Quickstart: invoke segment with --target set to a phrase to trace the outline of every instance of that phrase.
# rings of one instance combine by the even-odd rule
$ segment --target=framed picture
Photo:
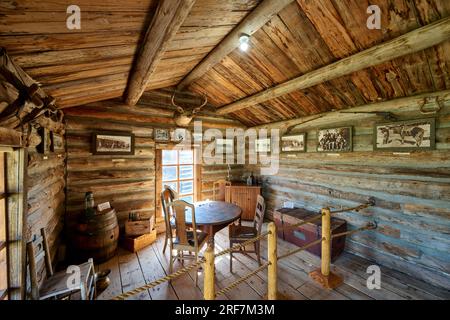
[[[430,150],[435,149],[435,118],[429,118],[425,119],[421,119],[404,121],[397,121],[388,123],[375,124],[373,133],[374,139],[374,150],[393,151],[399,151]]]
[[[234,152],[234,139],[216,139],[216,147],[215,149],[216,153],[221,154],[233,154]]]
[[[51,141],[52,139],[51,146],[51,151],[54,152],[64,152],[65,150],[64,141],[63,136],[54,132],[52,132],[51,135]]]
[[[134,141],[135,139],[134,134],[130,133],[114,132],[94,132],[93,137],[93,155],[134,155]]]
[[[281,148],[282,152],[305,152],[306,150],[306,133],[300,133],[302,134],[292,135],[287,135],[282,137],[281,140]]]
[[[186,138],[188,133],[187,129],[182,128],[178,128],[172,131],[171,132],[171,140],[178,143],[184,141]]]
[[[170,133],[169,129],[159,128],[155,128],[154,131],[154,140],[160,142],[166,142],[170,141]]]
[[[266,152],[264,153],[270,152],[271,144],[271,140],[270,138],[266,138],[264,139],[256,139],[255,143],[256,147],[256,152]]]
[[[320,129],[317,134],[318,138],[318,142],[317,149],[318,152],[351,152],[353,147],[352,135],[352,127],[339,127],[341,128],[336,128]]]
[[[51,133],[49,129],[42,127],[38,128],[38,133],[41,139],[41,143],[36,147],[38,152],[43,154],[47,154],[51,152],[52,147],[51,146],[52,142]]]

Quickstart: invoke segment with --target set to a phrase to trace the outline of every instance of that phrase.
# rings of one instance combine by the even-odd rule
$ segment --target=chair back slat
[[[177,193],[172,189],[168,186],[164,186],[164,190],[161,193],[161,203],[164,215],[164,219],[166,228],[167,235],[172,233],[169,233],[171,228],[170,223],[170,221],[173,215],[171,211],[168,207],[169,204],[177,198]]]
[[[33,299],[39,299],[39,288],[38,267],[42,266],[44,263],[46,272],[45,278],[51,277],[53,274],[53,269],[51,261],[50,252],[47,239],[45,228],[41,228],[40,233],[42,235],[34,235],[33,240],[27,243],[27,256],[29,264],[31,288],[31,294]]]
[[[264,198],[260,195],[258,195],[257,198],[256,208],[255,211],[254,226],[258,232],[258,235],[261,231],[262,225],[264,220],[265,210],[266,207]]]
[[[218,201],[225,201],[226,195],[226,186],[231,186],[231,182],[224,179],[221,179],[214,182],[213,183],[213,200]]]
[[[189,243],[188,232],[188,227],[186,224],[186,212],[189,208],[191,212],[192,222],[192,228],[194,244],[196,248],[198,244],[197,239],[196,225],[195,218],[195,209],[194,205],[188,203],[182,200],[175,200],[169,204],[169,208],[172,208],[173,210],[175,222],[175,229],[176,227],[175,233],[178,240],[178,245],[191,246],[193,245]]]

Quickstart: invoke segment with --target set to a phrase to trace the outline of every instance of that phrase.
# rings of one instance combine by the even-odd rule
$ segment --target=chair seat
[[[208,233],[197,231],[197,236],[198,246],[201,247],[202,245],[206,240],[208,236]],[[187,231],[187,236],[189,245],[191,246],[195,246],[194,237],[193,231]],[[173,244],[175,245],[179,245],[179,239],[177,238],[175,238]]]
[[[68,278],[75,275],[72,273],[66,273],[66,269],[56,273],[52,276],[44,281],[42,286],[39,291],[40,299],[43,300],[53,297],[60,296],[65,296],[76,292],[80,290],[81,286],[77,288],[70,288],[68,285],[68,279],[70,284],[72,279]],[[77,266],[80,268],[80,284],[89,281],[88,288],[93,284],[89,282],[94,281],[93,276],[90,277],[93,279],[87,279],[91,271],[92,265],[90,262],[87,262]]]
[[[231,239],[235,239],[239,240],[240,239],[246,239],[255,238],[257,235],[257,231],[255,227],[249,226],[236,225],[232,224],[229,228],[229,238]]]

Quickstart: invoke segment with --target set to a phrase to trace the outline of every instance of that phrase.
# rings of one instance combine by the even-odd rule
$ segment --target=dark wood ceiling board
[[[190,85],[189,91],[199,94],[208,96],[208,102],[214,106],[217,107],[223,105],[228,99],[221,91],[217,91],[214,95],[210,94],[211,87],[216,85],[210,82],[209,81],[209,76],[204,76],[203,78],[198,81]]]
[[[328,0],[316,0],[312,1],[308,0],[297,0],[297,2],[306,15],[315,27],[330,50],[336,58],[342,58],[358,52],[357,48],[353,40],[345,26],[343,21],[338,12],[334,6],[332,1]]]
[[[367,102],[376,102],[382,98],[380,93],[376,84],[373,80],[373,76],[370,71],[370,69],[364,69],[349,75],[351,79],[354,84],[359,90],[360,94],[362,94],[364,98]]]
[[[144,28],[150,16],[147,11],[137,12],[107,12],[107,7],[105,11],[95,12],[82,12],[81,28],[72,30],[67,28],[66,24],[67,14],[60,12],[37,12],[23,11],[19,12],[3,13],[0,22],[0,35],[16,35],[25,34],[29,35],[44,34],[80,34],[96,32],[112,31],[134,31],[140,33]]]
[[[289,96],[293,97],[294,100],[297,101],[299,108],[301,108],[305,114],[306,115],[320,113],[321,109],[318,105],[314,100],[314,98],[311,99],[311,95],[309,92],[305,91],[294,91],[289,94]]]
[[[0,43],[7,48],[9,54],[15,55],[16,54],[45,51],[57,51],[70,50],[75,48],[80,49],[124,45],[136,45],[140,36],[138,32],[120,31],[115,31],[113,32],[97,32],[87,33],[82,36],[79,34],[62,34],[30,35],[0,36]]]
[[[13,60],[23,68],[68,64],[73,64],[93,62],[100,60],[133,56],[136,50],[135,46],[124,45],[120,46],[115,46],[84,49],[77,49],[61,51],[54,51],[31,53],[18,54],[13,56]]]
[[[276,117],[280,119],[280,120],[287,119],[298,116],[299,111],[297,106],[294,106],[295,102],[291,100],[291,97],[287,96],[283,96],[285,97],[280,97],[276,99],[271,100],[265,103],[261,104],[263,106],[267,106],[269,109],[266,111],[270,111],[272,118]]]
[[[214,47],[232,30],[234,26],[230,25],[231,26],[217,26],[205,28],[206,27],[181,27],[179,31],[171,42],[167,47],[167,51],[171,51],[196,48],[200,46],[203,47]]]
[[[127,0],[125,6],[123,0],[94,1],[90,0],[78,0],[74,1],[64,0],[2,0],[0,3],[0,11],[52,11],[50,12],[58,11],[66,13],[67,7],[72,4],[78,5],[82,11],[88,12],[97,11],[105,11],[105,10],[113,12],[136,11],[148,11],[150,8],[155,6],[158,0]]]
[[[446,0],[432,0],[434,1],[426,0],[411,0],[415,7],[418,21],[421,25],[425,25],[446,17],[450,15],[450,1]]]

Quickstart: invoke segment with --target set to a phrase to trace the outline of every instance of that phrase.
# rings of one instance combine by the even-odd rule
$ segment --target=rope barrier
[[[278,260],[280,260],[287,257],[297,253],[301,251],[305,250],[310,247],[322,242],[324,238],[320,238],[308,244],[298,248],[283,255],[277,257]]]
[[[169,281],[178,277],[185,273],[186,273],[194,269],[199,267],[205,261],[204,258],[203,258],[188,266],[183,268],[176,272],[159,279],[145,285],[129,291],[117,296],[110,300],[125,300],[125,299],[144,291],[150,289],[163,283]]]
[[[226,249],[216,254],[215,257],[217,257],[228,254],[237,250],[245,247],[265,237],[271,233],[271,232],[267,231],[269,232],[265,232],[254,238],[248,240],[242,243],[234,245],[233,247]]]
[[[222,289],[216,293],[216,297],[224,294],[230,291],[239,285],[247,280],[254,275],[258,273],[266,268],[270,265],[269,261],[268,263],[266,263],[261,266],[243,277],[242,277],[231,284],[225,288]]]

